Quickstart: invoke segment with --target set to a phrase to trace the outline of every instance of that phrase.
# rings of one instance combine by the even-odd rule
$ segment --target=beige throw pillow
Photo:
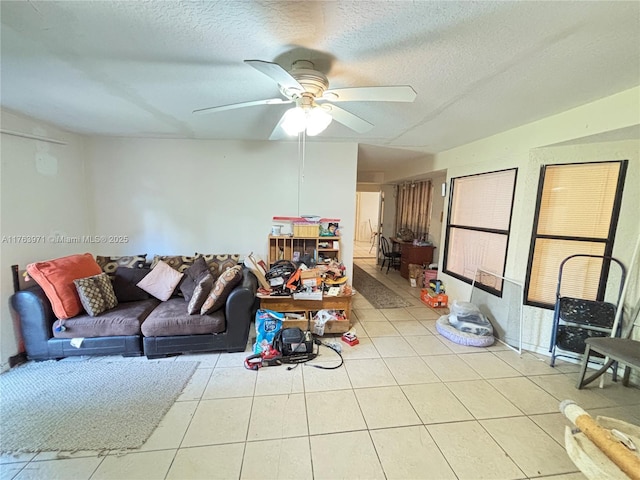
[[[83,307],[90,316],[94,317],[105,311],[115,307],[118,305],[117,299],[114,292],[111,281],[106,273],[80,279],[73,280]]]
[[[189,314],[191,315],[200,313],[201,308],[213,287],[214,283],[214,278],[209,272],[200,278],[189,301],[187,309]]]
[[[237,265],[231,268],[230,268],[220,275],[216,281],[207,298],[202,306],[200,313],[203,315],[211,313],[223,307],[226,301],[228,296],[235,287],[242,279],[243,274],[241,265]]]
[[[136,285],[140,288],[162,301],[168,300],[171,296],[175,288],[184,274],[177,271],[160,259],[151,271]]]

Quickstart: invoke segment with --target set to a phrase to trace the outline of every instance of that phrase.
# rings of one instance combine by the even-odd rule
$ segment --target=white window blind
[[[444,268],[445,272],[470,283],[474,278],[476,269],[480,268],[500,275],[504,274],[513,200],[517,169],[508,170],[452,179],[452,193],[447,231],[445,262]],[[502,284],[495,285],[495,282],[487,286],[500,292]]]
[[[602,162],[593,163],[545,166],[540,179],[543,183],[536,212],[537,226],[532,243],[532,250],[525,289],[526,302],[550,306],[554,304],[560,264],[567,257],[574,254],[605,255],[613,240],[609,238],[616,202],[619,198],[618,186],[623,162]],[[603,273],[602,259],[584,258],[580,257],[569,262],[563,271],[561,295],[597,301],[599,287]]]

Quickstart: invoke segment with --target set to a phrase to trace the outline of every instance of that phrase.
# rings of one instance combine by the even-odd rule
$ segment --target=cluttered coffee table
[[[351,303],[352,295],[340,296],[333,296],[323,295],[322,300],[309,300],[295,299],[291,296],[279,296],[257,295],[260,299],[260,308],[284,313],[285,317],[284,328],[298,327],[306,331],[308,324],[308,320],[311,319],[311,329],[313,332],[315,323],[314,318],[318,312],[323,310],[336,312],[335,319],[329,320],[324,324],[324,333],[343,333],[348,331],[350,327]]]

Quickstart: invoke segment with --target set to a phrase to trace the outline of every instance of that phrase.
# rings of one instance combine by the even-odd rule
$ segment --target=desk
[[[433,252],[435,247],[431,245],[427,246],[416,246],[411,242],[406,242],[394,237],[389,237],[393,244],[399,246],[401,254],[401,258],[400,273],[402,277],[408,279],[409,275],[409,264],[427,265],[433,262]]]

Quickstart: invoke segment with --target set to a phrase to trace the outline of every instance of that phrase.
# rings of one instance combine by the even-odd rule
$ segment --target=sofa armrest
[[[36,360],[49,358],[48,346],[47,342],[53,335],[52,328],[54,323],[57,319],[52,310],[51,304],[44,292],[39,286],[34,286],[27,289],[16,292],[9,299],[10,308],[15,311],[18,316],[23,339],[28,358]]]
[[[248,338],[250,326],[255,314],[257,307],[257,299],[256,295],[258,282],[254,274],[250,272],[247,268],[243,268],[243,278],[240,284],[234,288],[228,297],[225,306],[227,346],[228,351],[244,351]]]

